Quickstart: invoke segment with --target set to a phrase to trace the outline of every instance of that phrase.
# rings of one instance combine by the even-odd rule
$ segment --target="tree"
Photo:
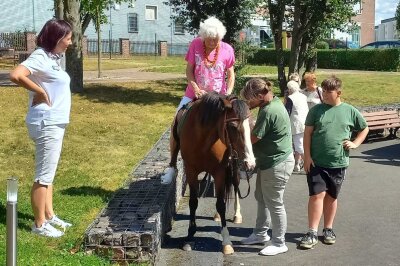
[[[270,19],[270,25],[274,40],[277,57],[276,59],[278,71],[278,80],[279,86],[281,90],[281,94],[282,96],[286,87],[286,80],[284,59],[283,50],[282,37],[284,18],[285,20],[286,1],[283,0],[277,1],[268,0],[268,7]]]
[[[181,23],[192,33],[196,33],[199,28],[200,22],[211,16],[215,16],[225,25],[227,32],[224,38],[224,41],[234,46],[237,39],[237,36],[240,31],[250,25],[251,14],[255,12],[256,8],[261,1],[259,0],[171,0],[165,3],[170,5],[173,11],[172,19]]]
[[[400,30],[400,0],[397,6],[395,15],[396,23],[396,28],[399,32]]]
[[[69,22],[73,29],[72,36],[72,43],[71,48],[67,49],[66,56],[66,72],[70,75],[71,79],[71,92],[83,92],[83,67],[82,44],[82,38],[83,34],[82,29],[82,25],[80,11],[81,5],[80,0],[63,0],[64,18],[67,22]]]
[[[315,69],[316,61],[316,53],[315,46],[318,41],[327,36],[335,29],[352,29],[351,17],[354,15],[353,10],[353,5],[361,1],[359,0],[298,0],[274,1],[268,0],[268,6],[271,26],[275,39],[275,45],[277,52],[278,76],[280,91],[282,96],[286,88],[286,78],[284,70],[284,61],[281,42],[283,36],[278,32],[292,28],[292,42],[289,63],[289,73],[298,72],[301,74],[306,70],[311,70]],[[287,26],[284,30],[283,25]]]

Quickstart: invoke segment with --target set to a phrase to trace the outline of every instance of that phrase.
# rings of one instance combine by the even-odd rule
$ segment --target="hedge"
[[[394,48],[392,49],[327,49],[317,51],[317,63],[319,68],[336,69],[367,70],[384,71],[400,71],[400,49]],[[276,51],[273,49],[264,49],[260,48],[254,53],[253,57],[248,59],[248,64],[261,65],[276,65]],[[287,66],[289,62],[290,50],[286,49],[283,51],[285,64]]]

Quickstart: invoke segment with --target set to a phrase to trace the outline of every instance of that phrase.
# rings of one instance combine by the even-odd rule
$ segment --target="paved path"
[[[252,191],[249,197],[241,201],[244,223],[238,226],[228,222],[231,236],[234,243],[235,255],[223,256],[220,249],[219,225],[210,218],[214,213],[215,199],[211,198],[200,199],[197,215],[198,231],[195,236],[196,242],[194,250],[190,252],[186,252],[180,249],[183,239],[187,234],[189,209],[186,201],[178,213],[172,230],[168,235],[161,251],[160,259],[157,265],[169,265],[173,266],[186,265],[196,266],[229,265],[400,265],[400,166],[400,139],[363,144],[351,154],[351,164],[348,170],[347,178],[342,189],[339,200],[339,207],[334,228],[337,235],[337,241],[335,245],[329,246],[321,242],[312,250],[303,250],[297,249],[297,243],[299,239],[307,229],[307,208],[308,192],[305,175],[292,175],[287,187],[285,195],[285,201],[288,217],[288,230],[286,236],[289,252],[271,257],[257,255],[258,251],[262,249],[263,245],[241,245],[239,241],[250,234],[255,223],[256,213],[256,203],[253,196],[255,176],[252,179]],[[243,181],[241,185],[243,192],[248,187]],[[232,217],[233,207],[227,217]]]
[[[84,75],[83,77],[85,83],[106,83],[112,82],[114,83],[118,82],[141,81],[167,80],[172,79],[185,78],[185,74],[167,73],[141,72],[139,68],[134,68],[131,69],[106,70],[102,71],[102,78],[97,78],[97,71],[84,71]],[[15,86],[9,79],[9,74],[10,70],[0,70],[0,86]]]

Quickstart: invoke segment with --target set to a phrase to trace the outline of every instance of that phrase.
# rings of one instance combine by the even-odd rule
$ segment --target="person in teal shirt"
[[[283,198],[285,187],[293,171],[295,162],[293,157],[291,126],[289,116],[283,104],[279,98],[274,96],[272,89],[272,83],[261,79],[250,79],[242,90],[241,95],[247,102],[251,108],[260,107],[255,125],[252,131],[251,139],[253,144],[253,151],[256,158],[257,174],[255,196],[257,203],[257,212],[256,225],[251,235],[240,242],[247,245],[268,242],[271,238],[271,245],[267,246],[258,253],[261,255],[267,255],[271,256],[286,252],[288,249],[285,243],[285,236],[287,225],[287,218]],[[272,238],[266,233],[272,227]]]
[[[332,228],[337,209],[337,198],[342,184],[345,178],[346,170],[349,164],[349,151],[356,148],[363,142],[369,131],[367,124],[361,113],[354,107],[341,101],[342,86],[342,82],[339,78],[332,76],[321,83],[324,102],[311,108],[307,116],[305,124],[304,141],[304,169],[307,174],[307,181],[309,189],[308,216],[309,230],[302,238],[299,244],[300,247],[307,249],[313,248],[318,242],[317,231],[322,214],[324,215],[324,220],[323,239],[325,244],[334,244],[336,241],[336,236]],[[358,132],[354,140],[350,140],[352,131]]]

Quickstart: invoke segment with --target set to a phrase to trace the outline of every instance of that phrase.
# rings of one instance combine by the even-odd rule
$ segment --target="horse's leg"
[[[241,213],[240,208],[239,196],[237,191],[235,191],[235,195],[234,210],[235,212],[233,222],[235,224],[241,224],[242,222],[242,217]]]
[[[233,254],[234,252],[230,238],[229,232],[226,223],[226,204],[224,199],[225,197],[225,185],[223,181],[224,176],[222,174],[222,176],[214,178],[215,182],[216,192],[217,197],[216,208],[221,218],[221,224],[222,230],[221,228],[222,243],[223,253],[226,255]]]
[[[196,221],[195,222],[196,216],[195,217],[196,210],[198,206],[198,184],[197,175],[193,174],[188,172],[190,171],[186,171],[187,180],[189,185],[190,193],[189,205],[190,209],[190,219],[189,223],[188,234],[185,240],[184,247],[183,245],[183,250],[189,251],[192,250],[192,246],[194,241],[194,236],[197,230]]]
[[[164,184],[170,184],[177,173],[177,158],[179,151],[179,146],[177,141],[174,136],[174,129],[176,122],[176,117],[175,117],[171,127],[170,136],[170,157],[171,155],[169,166],[161,177],[161,183]]]

